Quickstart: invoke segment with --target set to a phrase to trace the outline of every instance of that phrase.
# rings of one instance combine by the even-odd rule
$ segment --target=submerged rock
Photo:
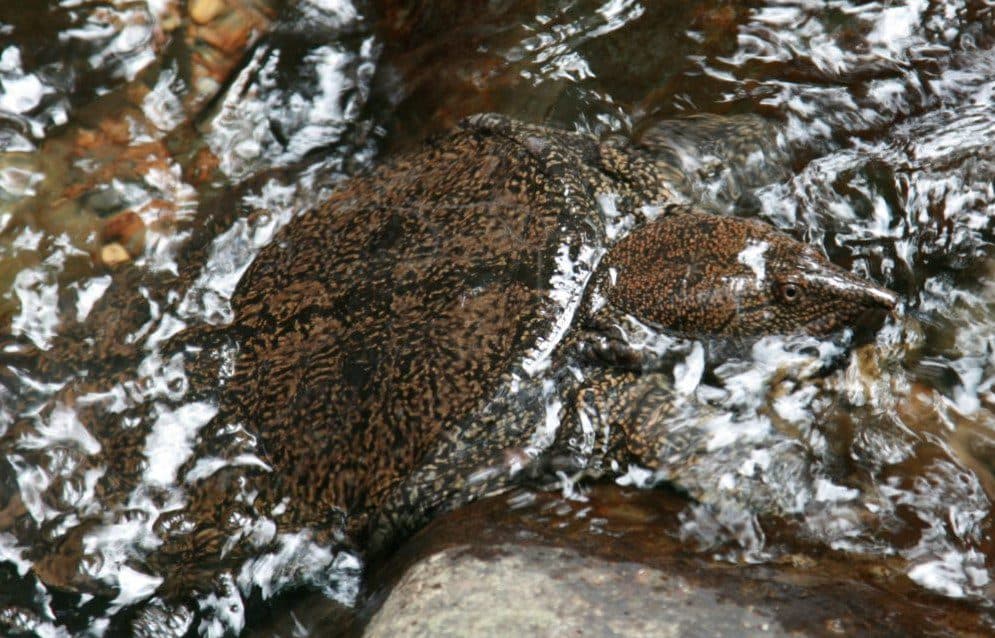
[[[787,631],[777,622],[775,611],[724,600],[719,592],[699,587],[676,574],[633,563],[614,563],[561,549],[515,545],[501,545],[489,549],[487,558],[461,549],[443,550],[414,565],[392,592],[364,633],[365,638],[431,636],[452,638],[519,635],[538,636],[594,636],[780,637],[806,635]]]
[[[437,519],[371,574],[371,602],[359,615],[369,618],[364,637],[429,635],[434,636],[828,636],[982,636],[991,633],[991,619],[984,605],[968,605],[918,590],[880,559],[827,551],[810,554],[787,554],[762,564],[727,564],[689,549],[676,534],[685,501],[667,491],[638,491],[597,484],[581,499],[566,500],[557,495],[518,493],[484,500]],[[328,619],[312,610],[295,616],[314,636],[329,630]],[[291,635],[278,624],[271,629],[272,635]],[[776,534],[781,523],[771,520],[768,529]]]

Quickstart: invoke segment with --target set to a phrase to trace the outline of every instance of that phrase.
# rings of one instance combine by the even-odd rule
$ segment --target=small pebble
[[[841,635],[845,635],[846,631],[845,625],[841,619],[836,618],[834,619],[830,619],[825,622],[825,626],[827,631],[833,634]]]
[[[198,30],[198,36],[200,40],[227,56],[232,56],[244,50],[254,38],[255,30],[255,23],[250,15],[233,12],[210,26]]]
[[[191,19],[196,23],[202,25],[207,24],[226,9],[224,0],[192,0],[188,8]]]
[[[100,259],[103,264],[107,266],[115,266],[130,261],[131,257],[128,252],[121,244],[115,243],[111,243],[102,247],[100,253]]]

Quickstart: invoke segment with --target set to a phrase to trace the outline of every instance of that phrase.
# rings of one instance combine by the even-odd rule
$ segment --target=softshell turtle
[[[685,139],[650,134],[644,143],[549,129],[490,114],[469,118],[454,132],[341,185],[328,200],[289,222],[258,255],[231,296],[232,322],[141,342],[160,310],[136,313],[134,286],[114,286],[99,302],[69,345],[109,361],[66,383],[45,409],[29,409],[4,440],[13,470],[47,462],[40,434],[62,418],[86,445],[59,479],[42,489],[54,521],[67,521],[57,537],[32,534],[32,571],[49,586],[109,596],[126,590],[116,568],[150,588],[132,596],[189,602],[192,592],[215,586],[231,594],[239,569],[303,529],[321,549],[332,545],[376,555],[439,512],[508,488],[522,477],[544,478],[560,471],[609,472],[633,460],[651,469],[666,464],[677,485],[689,470],[667,450],[674,438],[666,425],[675,411],[670,376],[619,332],[622,324],[693,335],[747,336],[774,332],[808,332],[819,336],[860,324],[875,326],[896,301],[896,295],[832,264],[816,250],[758,221],[718,216],[696,208],[673,148]],[[710,124],[717,136],[768,134],[757,117]],[[120,361],[140,350],[152,378],[145,389],[120,370]],[[144,550],[125,547],[113,531],[138,519]],[[715,143],[711,149],[732,164],[747,144]],[[6,520],[30,521],[24,504],[11,497]],[[62,485],[92,485],[93,498],[79,500]]]
[[[659,420],[643,417],[666,410],[666,394],[654,380],[640,393],[639,353],[625,351],[612,328],[615,319],[627,315],[647,325],[687,334],[744,335],[791,331],[823,335],[849,326],[877,321],[896,304],[896,295],[834,265],[815,250],[760,222],[717,216],[687,205],[685,177],[653,138],[645,145],[534,126],[489,113],[467,119],[458,130],[343,186],[325,203],[289,223],[257,257],[231,298],[235,322],[224,331],[238,336],[234,372],[221,391],[221,420],[246,424],[259,437],[255,449],[271,469],[260,486],[259,503],[286,503],[280,511],[300,524],[320,525],[334,513],[359,545],[371,550],[422,524],[431,514],[507,487],[522,468],[535,467],[555,441],[587,440],[584,459],[632,457],[653,467],[663,436]]]

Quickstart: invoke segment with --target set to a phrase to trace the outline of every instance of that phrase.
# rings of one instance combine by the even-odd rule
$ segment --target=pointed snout
[[[834,268],[832,273],[811,273],[806,278],[818,282],[826,290],[832,291],[832,297],[836,299],[835,309],[837,325],[849,325],[859,333],[873,333],[879,329],[887,317],[898,306],[899,298],[896,293],[875,283],[857,276],[845,270]]]
[[[834,272],[828,273],[823,272],[806,274],[805,279],[833,291],[842,302],[854,303],[871,308],[877,308],[889,311],[893,310],[898,304],[899,299],[897,294],[886,288],[842,269],[834,268]]]

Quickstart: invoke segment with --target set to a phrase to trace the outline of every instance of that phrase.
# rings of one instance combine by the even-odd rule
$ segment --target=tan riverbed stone
[[[364,638],[430,636],[441,638],[516,636],[552,637],[557,636],[764,637],[791,636],[777,621],[754,607],[720,599],[713,591],[691,585],[678,576],[642,565],[612,562],[556,548],[504,545],[496,547],[492,556],[480,557],[462,548],[445,549],[415,564],[404,576],[368,625]]]
[[[189,7],[189,13],[192,20],[198,24],[207,24],[223,12],[226,8],[225,0],[191,0]]]
[[[100,251],[100,262],[107,266],[115,266],[130,261],[131,257],[126,249],[120,243],[111,243],[102,247]]]

